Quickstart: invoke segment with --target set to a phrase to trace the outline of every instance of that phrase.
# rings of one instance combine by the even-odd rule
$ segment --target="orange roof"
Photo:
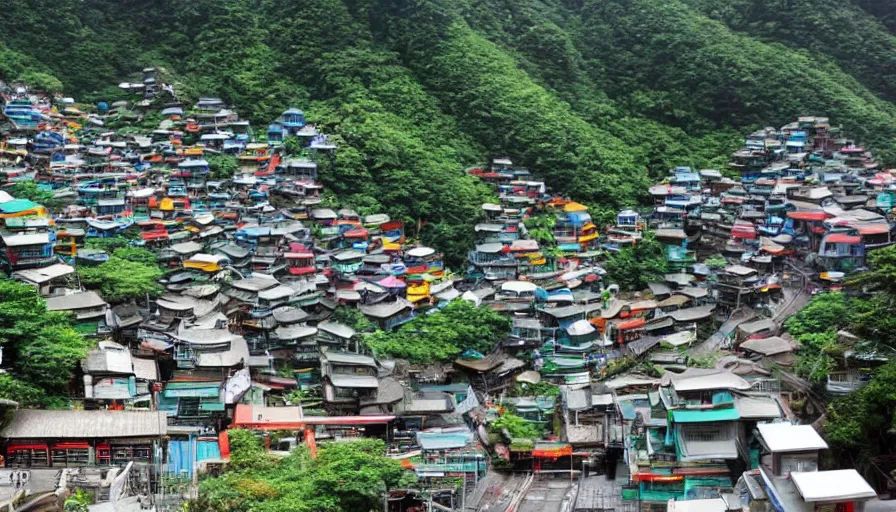
[[[885,223],[865,223],[861,224],[853,224],[860,234],[864,235],[877,234],[881,234],[886,233],[890,231],[890,226]]]
[[[570,213],[573,212],[578,212],[587,211],[588,207],[582,204],[575,202],[569,202],[563,206],[564,212]]]
[[[827,218],[827,214],[823,211],[817,210],[819,211],[802,211],[788,212],[787,214],[788,218],[805,221],[821,221]]]
[[[616,328],[623,330],[632,329],[644,326],[647,322],[642,318],[636,318],[634,319],[618,323]]]

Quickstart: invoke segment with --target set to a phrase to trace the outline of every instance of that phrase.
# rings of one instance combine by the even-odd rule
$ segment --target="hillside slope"
[[[423,225],[423,235],[434,243],[466,247],[477,203],[488,198],[490,192],[463,174],[462,168],[494,155],[508,155],[550,181],[552,186],[605,212],[643,199],[645,185],[674,165],[721,166],[745,129],[783,123],[805,114],[827,115],[891,162],[896,161],[895,50],[891,13],[874,2],[847,0],[831,8],[816,0],[738,0],[721,5],[707,0],[436,0],[322,0],[301,5],[283,0],[174,1],[11,0],[0,22],[0,75],[59,86],[84,101],[111,100],[120,94],[114,86],[145,66],[161,67],[174,77],[185,102],[201,95],[219,95],[256,122],[267,122],[289,105],[303,106],[310,117],[341,137],[342,150],[322,174],[327,187],[360,210],[384,207],[392,214]]]

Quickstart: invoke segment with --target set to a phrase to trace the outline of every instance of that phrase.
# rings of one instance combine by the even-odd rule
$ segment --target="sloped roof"
[[[748,340],[740,344],[740,349],[750,351],[765,356],[771,356],[783,353],[793,352],[793,347],[789,341],[777,336],[773,336],[768,338]]]
[[[62,264],[55,264],[42,268],[30,269],[13,272],[13,277],[19,277],[23,279],[34,283],[41,284],[56,278],[66,276],[74,273],[74,268],[68,265]]]
[[[860,474],[854,469],[806,472],[794,472],[790,474],[793,483],[805,501],[810,503],[817,502],[827,502],[832,501],[841,502],[871,499],[877,497],[876,492]]]
[[[661,380],[661,385],[666,386],[671,385],[676,392],[689,391],[696,391],[720,389],[728,389],[747,390],[752,386],[744,379],[726,370],[690,368],[679,374],[666,371]]]
[[[241,290],[256,292],[277,286],[280,283],[272,277],[263,277],[255,275],[248,278],[230,282],[231,287]]]
[[[828,448],[827,444],[811,425],[795,425],[788,423],[769,423],[756,426],[763,441],[771,452],[790,452],[824,450]]]
[[[321,355],[321,360],[334,364],[376,367],[376,362],[374,358],[369,356],[354,353],[334,351],[327,351]]]
[[[67,295],[50,297],[46,299],[47,311],[65,311],[92,308],[108,304],[94,291],[85,291]]]
[[[142,437],[156,437],[167,434],[167,417],[165,412],[141,411],[114,411],[96,410],[90,411],[68,410],[38,410],[20,409],[11,412],[12,419],[9,424],[0,431],[0,436],[7,439],[44,439],[48,438],[71,439]]]
[[[735,406],[741,419],[774,420],[782,417],[781,408],[776,398],[769,396],[749,396],[735,395]]]
[[[371,305],[361,304],[358,308],[364,315],[375,318],[388,318],[410,308],[407,303],[400,301],[388,302],[383,302]]]
[[[356,331],[352,328],[346,325],[333,321],[325,321],[317,325],[319,330],[341,338],[348,339],[355,335]]]
[[[495,369],[501,366],[504,361],[505,357],[503,354],[491,354],[481,359],[468,360],[458,359],[454,362],[457,366],[479,372],[487,372]]]

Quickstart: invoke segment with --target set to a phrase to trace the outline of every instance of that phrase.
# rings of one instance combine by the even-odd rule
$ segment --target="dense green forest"
[[[491,193],[462,170],[493,155],[507,155],[549,181],[555,189],[598,208],[596,217],[643,199],[647,184],[674,165],[721,167],[745,130],[768,125],[779,126],[801,115],[827,115],[890,162],[896,161],[896,35],[892,1],[845,0],[832,7],[818,0],[737,0],[723,3],[706,0],[429,0],[322,0],[301,4],[279,0],[180,1],[10,0],[0,21],[0,75],[63,90],[82,101],[115,100],[121,94],[115,86],[147,65],[163,68],[186,103],[202,95],[219,95],[250,119],[264,124],[289,105],[299,106],[338,138],[342,148],[321,173],[327,189],[362,212],[380,208],[423,227],[423,239],[459,256],[469,245],[478,205]]]

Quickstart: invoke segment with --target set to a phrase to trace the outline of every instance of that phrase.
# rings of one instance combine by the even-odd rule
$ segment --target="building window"
[[[89,450],[86,448],[64,448],[62,449],[53,449],[51,453],[52,457],[52,465],[64,467],[67,466],[83,466],[89,464]]]
[[[7,466],[12,467],[32,467],[36,468],[43,467],[49,467],[48,457],[46,448],[16,448],[14,447],[9,449],[7,460]]]

